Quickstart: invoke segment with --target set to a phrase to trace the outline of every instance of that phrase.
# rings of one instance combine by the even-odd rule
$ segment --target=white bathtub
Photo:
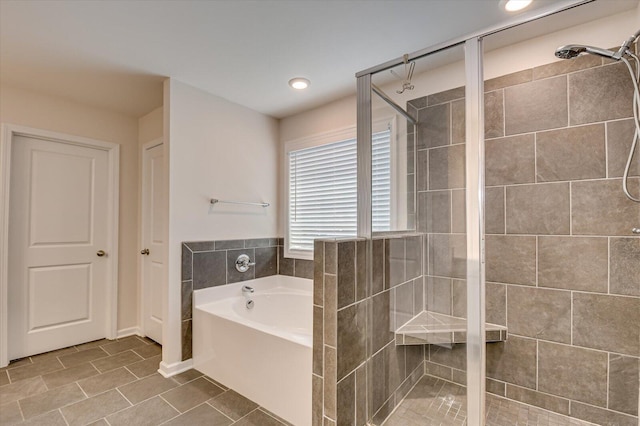
[[[194,291],[193,328],[193,354],[194,368],[243,395],[297,426],[307,426],[311,424],[312,332],[312,280],[277,275],[244,282]],[[246,309],[246,299],[241,290],[246,284],[256,290],[250,297],[255,303],[252,309]]]

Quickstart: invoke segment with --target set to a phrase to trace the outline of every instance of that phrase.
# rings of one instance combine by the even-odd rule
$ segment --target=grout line
[[[607,240],[607,294],[611,294],[611,237],[608,237]]]
[[[574,343],[573,332],[574,326],[573,328],[574,308],[574,293],[572,290],[570,293],[570,343],[573,347]]]
[[[610,177],[608,152],[609,143],[608,138],[608,129],[609,123],[605,121],[604,126],[604,132],[605,152],[604,150],[605,158],[605,175],[606,177]]]
[[[119,387],[115,387],[117,388],[113,388],[130,404],[130,407],[127,407],[122,410],[135,406],[137,404],[133,404],[120,390]],[[130,382],[130,383],[134,383],[137,381],[132,381],[134,382]],[[121,409],[120,411],[122,411]]]
[[[174,406],[162,396],[164,394],[168,392],[169,392],[169,390],[165,392],[164,392],[161,394],[155,395],[162,399],[165,402],[171,407],[176,410],[178,414],[171,419],[173,419],[183,414],[181,411]],[[148,400],[154,398],[152,397],[150,398],[146,399]]]
[[[610,376],[611,354],[607,352],[607,371],[606,375],[607,377],[607,381],[606,386],[607,384],[606,393],[606,407],[609,408],[610,398]]]
[[[203,403],[208,405],[221,414],[226,417],[233,422],[230,424],[235,424],[236,422],[236,421],[215,407],[210,404],[211,399],[213,399],[216,397],[212,398]]]
[[[66,425],[69,426],[69,423],[66,418],[62,412],[60,408],[58,408],[57,411],[58,411],[65,422]]]

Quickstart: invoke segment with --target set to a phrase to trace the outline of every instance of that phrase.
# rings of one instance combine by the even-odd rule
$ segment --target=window
[[[285,256],[311,259],[313,255],[313,240],[319,238],[356,236],[357,228],[357,147],[354,128],[346,131],[308,140],[287,144],[285,148],[287,156],[287,228]],[[384,128],[372,135],[372,199],[373,203],[372,220],[374,231],[390,231],[392,195],[391,158],[392,128],[390,123]]]

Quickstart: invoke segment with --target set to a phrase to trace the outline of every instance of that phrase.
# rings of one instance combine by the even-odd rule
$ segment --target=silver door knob
[[[98,250],[96,254],[97,254],[98,257],[102,257],[106,255],[106,252],[102,250]]]
[[[148,248],[146,248],[140,251],[142,252],[139,252],[143,255],[149,255],[149,253],[150,253]]]

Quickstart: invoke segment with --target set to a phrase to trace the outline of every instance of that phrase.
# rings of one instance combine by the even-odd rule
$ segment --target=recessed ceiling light
[[[309,80],[305,78],[298,77],[292,79],[288,82],[291,87],[298,90],[302,90],[307,88],[310,84]]]
[[[514,12],[522,10],[529,6],[532,2],[532,0],[508,0],[503,3],[503,5],[504,9],[508,12]]]

